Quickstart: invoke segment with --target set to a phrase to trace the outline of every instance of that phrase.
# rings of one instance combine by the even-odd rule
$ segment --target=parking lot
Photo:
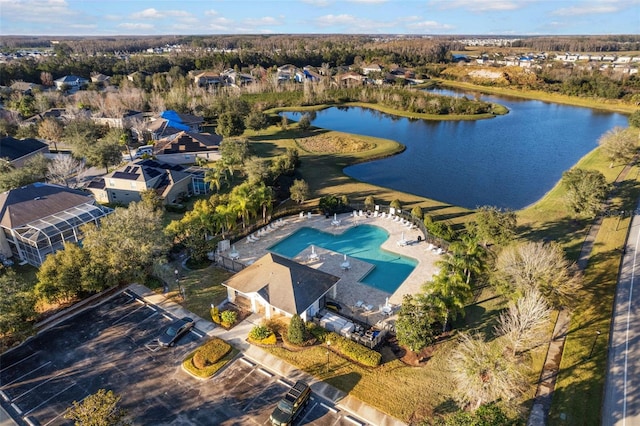
[[[154,339],[174,319],[155,306],[146,304],[125,291],[100,305],[89,309],[40,334],[25,344],[0,356],[0,402],[19,424],[38,425],[55,425],[70,424],[63,416],[66,409],[102,387],[122,396],[121,406],[126,409],[133,423],[142,425],[267,424],[271,412],[290,384],[265,368],[241,356],[211,380],[197,380],[181,370],[180,365],[186,355],[201,344],[206,337],[196,327],[172,348],[158,348]],[[363,424],[315,395],[299,419],[298,424],[329,425]]]

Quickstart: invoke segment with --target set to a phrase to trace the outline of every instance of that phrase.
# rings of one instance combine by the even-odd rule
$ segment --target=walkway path
[[[559,312],[554,329],[539,382],[531,413],[526,426],[546,426],[557,377],[560,367],[564,346],[570,323],[570,313],[565,308]],[[603,218],[598,216],[592,224],[584,240],[577,263],[580,270],[584,271],[588,264]],[[608,198],[611,199],[615,193],[617,185],[624,181],[632,166],[627,165],[621,172],[614,183],[614,188]]]

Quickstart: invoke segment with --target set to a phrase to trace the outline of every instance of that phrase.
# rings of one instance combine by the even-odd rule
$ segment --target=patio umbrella
[[[402,232],[401,237],[401,241],[404,241],[405,240],[404,233],[405,232]]]
[[[389,297],[386,297],[385,306],[388,307],[389,305]]]
[[[344,254],[344,261],[347,261],[347,256],[348,255]]]
[[[315,254],[315,249],[313,245],[311,247],[312,254]]]
[[[337,221],[337,213],[334,213],[334,221]]]

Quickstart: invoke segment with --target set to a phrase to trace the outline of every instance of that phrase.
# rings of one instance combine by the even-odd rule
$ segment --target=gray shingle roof
[[[0,227],[13,228],[25,225],[35,220],[58,213],[79,205],[93,202],[93,197],[83,192],[56,185],[43,183],[37,183],[0,193]]]
[[[272,306],[290,314],[301,314],[305,311],[317,300],[329,291],[340,278],[301,264],[273,253],[268,253],[246,268],[236,274],[223,284],[244,294],[257,293]]]
[[[12,137],[4,137],[0,139],[0,158],[8,158],[10,162],[20,158],[47,147],[48,145],[36,139],[31,139],[31,138],[19,140]]]

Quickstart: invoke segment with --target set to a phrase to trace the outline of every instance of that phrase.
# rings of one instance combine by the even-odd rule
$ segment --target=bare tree
[[[599,145],[610,161],[610,168],[613,167],[615,162],[619,162],[626,165],[634,156],[637,150],[636,143],[636,137],[631,133],[630,129],[619,127],[615,127],[604,134],[598,141]]]
[[[74,176],[80,176],[84,169],[84,163],[76,159],[70,155],[58,155],[51,160],[48,166],[47,177],[51,182],[62,184],[68,187],[70,182]]]
[[[456,396],[462,404],[471,404],[473,409],[477,409],[480,405],[499,400],[509,403],[521,394],[526,385],[527,381],[521,367],[513,358],[504,356],[500,342],[495,340],[489,343],[485,341],[481,334],[472,335],[465,333],[460,335],[459,345],[452,351],[451,364],[457,386]]]
[[[516,297],[523,295],[529,290],[536,289],[540,292],[548,303],[555,308],[572,305],[581,282],[581,276],[575,263],[571,263],[565,259],[562,247],[555,243],[547,244],[539,242],[528,242],[509,246],[498,255],[495,266],[494,277],[495,282],[503,291]]]
[[[47,140],[53,142],[55,151],[57,151],[57,142],[62,140],[64,133],[64,129],[62,124],[57,120],[53,118],[46,118],[39,123],[38,128],[38,135],[42,138]]]
[[[508,309],[499,316],[498,324],[495,328],[496,333],[505,337],[509,343],[513,357],[520,351],[528,350],[542,343],[546,338],[548,331],[546,326],[549,324],[551,310],[541,294],[535,288],[525,292],[524,296],[519,299],[514,303],[511,303]]]

